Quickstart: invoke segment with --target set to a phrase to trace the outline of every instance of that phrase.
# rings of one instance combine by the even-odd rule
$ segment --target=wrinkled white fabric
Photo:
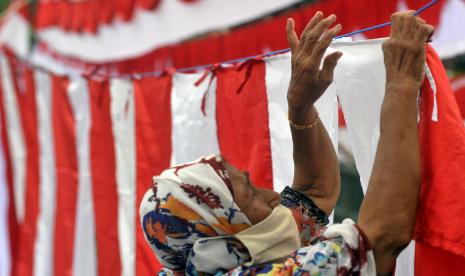
[[[322,235],[326,238],[333,238],[342,237],[349,247],[356,250],[359,249],[359,239],[360,235],[359,230],[355,227],[355,223],[350,219],[346,219],[340,224],[336,224],[329,227]],[[376,266],[373,251],[369,250],[367,253],[367,262],[363,264],[360,270],[360,274],[363,276],[376,276]]]
[[[243,243],[248,250],[252,260],[244,265],[249,265],[260,264],[279,259],[289,256],[301,247],[299,232],[296,222],[290,210],[286,207],[280,204],[279,204],[266,219],[235,235],[235,237]]]

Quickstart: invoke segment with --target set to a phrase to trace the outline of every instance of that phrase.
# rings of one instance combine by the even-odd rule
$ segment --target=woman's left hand
[[[293,121],[297,123],[308,123],[307,119],[312,106],[322,95],[332,82],[334,70],[339,59],[343,54],[340,52],[335,52],[329,55],[324,59],[322,68],[320,71],[320,64],[326,50],[335,36],[339,33],[341,29],[340,23],[330,29],[328,28],[336,22],[335,14],[323,19],[323,13],[317,12],[309,22],[302,33],[300,41],[298,38],[294,29],[295,24],[293,19],[288,19],[286,28],[288,41],[290,45],[292,53],[292,74],[289,88],[287,96],[289,108],[289,113]]]

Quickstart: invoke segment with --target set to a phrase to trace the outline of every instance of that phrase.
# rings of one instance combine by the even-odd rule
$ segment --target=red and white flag
[[[291,134],[288,126],[286,96],[290,75],[290,54],[260,60],[254,60],[241,65],[190,74],[166,74],[162,76],[130,80],[125,79],[91,80],[80,77],[57,76],[43,71],[26,68],[12,58],[2,57],[0,61],[1,86],[0,113],[4,162],[0,195],[9,201],[2,201],[0,238],[8,243],[2,243],[0,259],[2,275],[71,275],[154,275],[160,267],[143,236],[137,213],[140,200],[152,182],[152,176],[175,164],[195,159],[202,155],[220,154],[242,169],[249,171],[254,182],[263,187],[279,190],[291,184],[293,171]],[[325,95],[317,104],[323,122],[330,132],[333,143],[337,147],[337,99],[334,91]]]
[[[0,196],[8,201],[0,201],[0,241],[10,241],[0,244],[0,270],[6,274],[25,275],[153,275],[160,266],[144,240],[137,213],[142,195],[151,184],[151,178],[169,166],[210,154],[220,154],[242,169],[249,171],[255,184],[279,191],[291,183],[293,169],[291,136],[287,120],[286,94],[290,76],[290,54],[284,54],[262,60],[258,59],[239,65],[215,68],[207,72],[188,74],[165,74],[161,76],[130,80],[126,79],[91,80],[83,78],[59,76],[26,68],[7,56],[0,59],[1,88],[0,103],[0,122],[4,166],[0,167]],[[429,78],[422,89],[422,108],[420,124],[423,135],[422,146],[424,156],[425,171],[433,172],[431,180],[423,188],[419,218],[428,221],[418,225],[416,247],[411,259],[418,263],[426,258],[427,250],[418,249],[421,245],[438,247],[459,259],[461,242],[457,237],[458,229],[464,229],[459,216],[464,205],[450,194],[460,196],[464,185],[458,181],[460,169],[464,172],[463,152],[463,124],[457,126],[458,108],[447,85],[447,80],[438,58],[430,53],[428,57]],[[327,52],[340,51],[345,53],[336,69],[334,82],[317,104],[322,119],[336,148],[338,139],[338,116],[336,94],[340,100],[353,141],[354,154],[364,190],[367,184],[379,136],[379,113],[385,86],[385,73],[380,40],[360,42],[335,42]],[[422,235],[431,235],[437,240],[451,238],[450,243],[435,243],[422,239]],[[398,263],[398,275],[402,275],[402,267],[410,267],[406,271],[413,271],[413,263],[403,266],[403,257]],[[445,200],[430,199],[428,191],[433,191]],[[423,232],[427,226],[431,232]]]
[[[457,275],[458,271],[465,271],[465,241],[463,237],[465,204],[462,199],[465,189],[465,130],[460,112],[451,89],[447,75],[439,58],[431,47],[427,47],[426,77],[419,96],[419,133],[422,167],[422,183],[416,227],[414,235],[415,240],[399,257],[396,266],[396,275]],[[335,84],[345,117],[348,129],[353,139],[354,155],[364,191],[367,189],[369,176],[372,168],[379,137],[380,112],[385,88],[385,71],[381,47],[382,39],[369,42],[361,42],[357,47],[341,43],[332,46],[345,54],[337,66]]]

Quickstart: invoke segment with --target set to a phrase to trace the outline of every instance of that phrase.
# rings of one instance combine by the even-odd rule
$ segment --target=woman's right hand
[[[300,122],[304,123],[308,118],[313,119],[312,106],[322,95],[332,82],[334,70],[339,59],[342,55],[342,52],[336,52],[329,55],[324,59],[322,68],[320,71],[320,64],[326,51],[333,39],[341,31],[341,25],[338,24],[330,29],[330,26],[336,22],[336,15],[331,15],[323,19],[323,12],[317,12],[309,22],[302,33],[300,41],[294,29],[295,22],[289,18],[286,26],[287,36],[292,53],[292,74],[287,96],[290,116],[294,122]]]

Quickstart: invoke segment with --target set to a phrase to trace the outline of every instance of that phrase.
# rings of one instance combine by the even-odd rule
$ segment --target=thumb
[[[324,59],[324,60],[322,69],[320,75],[320,81],[329,86],[332,83],[333,79],[334,71],[338,61],[342,56],[342,52],[335,52],[330,54]]]

